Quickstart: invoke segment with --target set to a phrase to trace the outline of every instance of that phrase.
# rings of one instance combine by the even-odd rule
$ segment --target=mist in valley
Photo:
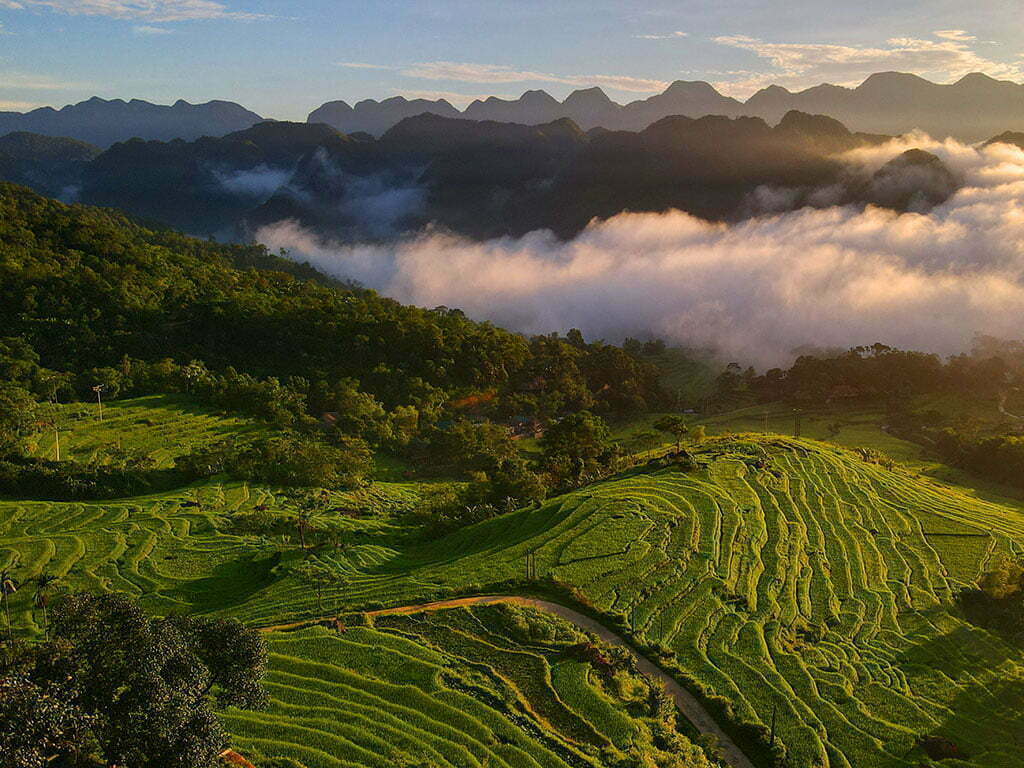
[[[288,219],[260,228],[257,238],[273,250],[287,249],[291,258],[308,261],[328,274],[359,283],[398,300],[428,307],[443,305],[463,309],[469,316],[530,334],[580,328],[587,337],[619,341],[626,336],[657,336],[675,344],[715,348],[722,356],[762,366],[785,365],[801,346],[842,347],[875,342],[948,354],[966,350],[974,333],[1019,337],[1024,314],[1024,151],[1007,143],[980,147],[913,134],[842,155],[851,179],[867,179],[910,148],[930,152],[956,179],[958,190],[938,205],[912,199],[907,214],[872,206],[829,206],[831,190],[758,189],[751,197],[754,216],[734,224],[710,223],[683,212],[625,213],[594,223],[568,242],[545,231],[479,242],[432,228],[387,244],[336,244]],[[932,181],[918,165],[888,174],[886,194],[927,194]]]

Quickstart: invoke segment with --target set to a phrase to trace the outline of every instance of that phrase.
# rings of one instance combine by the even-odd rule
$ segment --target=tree
[[[35,420],[34,415],[36,404],[28,391],[16,385],[5,382],[0,382],[0,456],[12,454],[19,452],[22,446],[23,437],[31,428]]]
[[[544,459],[548,466],[560,473],[574,472],[580,478],[588,472],[601,469],[609,464],[614,456],[614,450],[608,426],[600,417],[586,411],[569,415],[549,427],[540,442],[544,453]]]
[[[677,452],[681,449],[681,445],[682,437],[689,432],[689,426],[685,417],[677,415],[667,415],[656,421],[653,426],[658,430],[667,434],[674,438]]]
[[[46,687],[35,684],[22,670],[0,675],[0,756],[4,768],[46,768],[64,756],[71,756],[70,764],[75,765],[78,756],[89,749],[89,719],[73,704],[68,701],[63,690],[58,687]]]
[[[164,619],[149,618],[138,606],[121,596],[76,594],[65,598],[52,609],[51,640],[32,649],[30,657],[12,667],[0,668],[0,684],[14,692],[13,697],[0,696],[0,745],[12,740],[10,717],[29,717],[37,730],[55,735],[45,746],[44,763],[33,763],[37,756],[23,750],[25,768],[71,764],[84,742],[74,725],[84,727],[104,764],[142,768],[212,768],[228,741],[215,709],[216,705],[258,706],[265,700],[261,683],[268,655],[261,634],[232,620],[175,617]]]
[[[0,572],[0,595],[3,601],[6,620],[8,642],[13,643],[13,629],[10,608],[10,595],[17,591],[17,586],[10,573],[6,569]]]
[[[692,432],[692,436],[693,442],[698,444],[703,442],[706,438],[706,427],[703,425],[698,425],[693,428]]]
[[[323,588],[342,584],[342,578],[339,574],[316,561],[306,561],[295,571],[297,576],[304,582],[314,587],[316,592],[318,612],[322,614],[324,610],[323,603]]]
[[[42,608],[43,614],[43,625],[45,634],[48,640],[49,634],[48,609],[50,597],[50,591],[58,579],[55,575],[44,573],[40,573],[35,579],[35,583],[34,602],[36,606]]]

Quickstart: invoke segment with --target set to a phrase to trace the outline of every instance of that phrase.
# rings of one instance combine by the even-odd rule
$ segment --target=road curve
[[[731,768],[755,768],[753,764],[698,700],[669,675],[641,654],[624,639],[594,619],[560,604],[539,599],[516,596],[488,595],[453,599],[423,604],[398,607],[367,612],[368,617],[409,614],[468,606],[504,603],[530,607],[554,614],[597,636],[606,643],[624,648],[634,657],[641,672],[663,684],[679,710],[694,726],[700,733],[714,736],[717,740],[721,757]]]

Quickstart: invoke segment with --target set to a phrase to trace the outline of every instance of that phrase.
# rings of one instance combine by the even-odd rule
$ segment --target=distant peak
[[[871,74],[859,87],[861,88],[875,86],[898,85],[914,85],[921,84],[934,85],[931,82],[917,75],[909,73],[890,71]]]
[[[528,90],[521,95],[520,101],[525,103],[544,104],[558,104],[557,100],[544,90]]]
[[[978,72],[972,72],[962,77],[955,85],[996,85],[1004,82],[990,76],[984,73]]]
[[[708,94],[721,95],[712,85],[705,81],[690,81],[676,80],[668,87],[664,93]]]
[[[570,104],[581,103],[594,104],[598,103],[605,104],[611,104],[611,100],[607,95],[600,87],[595,86],[588,88],[575,90],[568,96],[563,104],[569,105]]]

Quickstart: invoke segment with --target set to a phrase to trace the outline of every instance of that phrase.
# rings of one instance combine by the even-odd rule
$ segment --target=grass
[[[79,403],[46,407],[41,415],[44,420],[53,422],[60,431],[61,459],[88,462],[106,447],[119,446],[149,454],[161,469],[172,466],[175,458],[186,453],[193,447],[205,446],[225,439],[244,440],[267,432],[268,428],[252,419],[230,415],[199,405],[186,395],[156,395],[107,402],[103,404],[103,420],[99,416],[99,406],[95,403]],[[48,459],[56,459],[56,431],[51,427],[39,433],[30,448],[31,454]]]
[[[271,758],[293,758],[309,768],[344,766],[487,766],[491,768],[597,768],[627,759],[628,754],[668,757],[653,745],[654,734],[674,730],[675,711],[651,703],[651,683],[627,670],[622,671],[636,689],[617,685],[588,664],[571,658],[570,648],[587,639],[565,622],[527,610],[501,605],[378,618],[375,626],[350,627],[340,632],[317,627],[270,634],[269,708],[258,712],[229,711],[224,718],[237,748],[258,764]],[[513,628],[539,631],[539,636],[512,638]],[[707,765],[698,755],[689,765]],[[677,734],[684,749],[695,749]]]

